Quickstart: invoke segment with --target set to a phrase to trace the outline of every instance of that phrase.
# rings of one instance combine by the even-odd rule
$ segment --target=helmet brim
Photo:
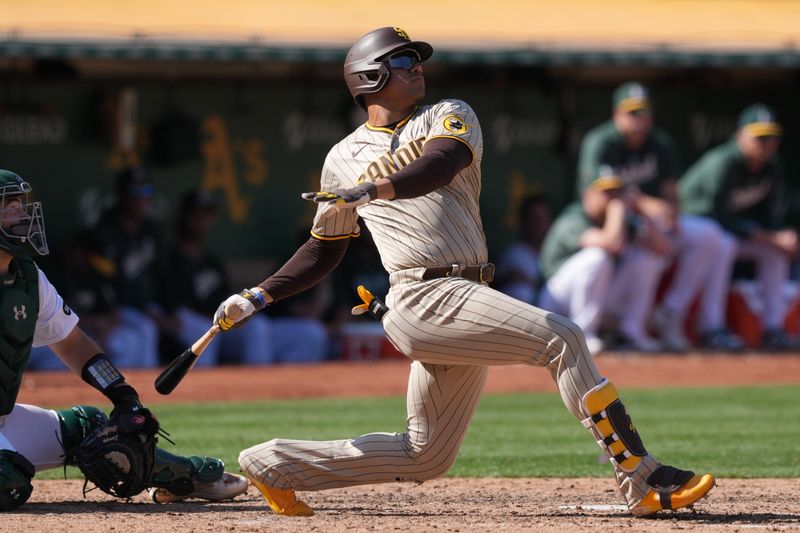
[[[420,62],[423,62],[429,59],[433,53],[433,48],[429,43],[421,41],[410,41],[397,46],[387,51],[375,59],[381,61],[401,50],[412,49],[419,55]]]

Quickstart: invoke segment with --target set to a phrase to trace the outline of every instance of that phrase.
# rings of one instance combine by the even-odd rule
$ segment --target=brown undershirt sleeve
[[[395,193],[394,199],[404,199],[422,196],[449,184],[455,176],[472,162],[472,150],[463,142],[452,138],[438,137],[426,142],[421,156],[389,177],[394,187]]]
[[[277,272],[259,284],[276,302],[299,293],[316,285],[338,266],[345,254],[349,242],[349,238],[333,240],[322,240],[311,236]]]

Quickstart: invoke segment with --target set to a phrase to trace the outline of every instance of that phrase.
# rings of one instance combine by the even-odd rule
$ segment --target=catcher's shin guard
[[[589,416],[581,422],[585,427],[590,430],[610,461],[616,466],[625,471],[630,472],[636,469],[642,459],[647,453],[639,435],[619,398],[618,391],[612,383],[605,379],[601,383],[586,393],[582,400],[585,413]]]
[[[108,416],[100,409],[92,406],[78,405],[69,409],[59,410],[56,411],[59,419],[61,432],[61,445],[64,450],[75,450],[86,437],[95,429],[102,426],[108,421]],[[65,464],[74,466],[74,457],[65,456]]]
[[[218,480],[223,476],[224,464],[220,459],[196,456],[184,457],[172,454],[160,448],[156,448],[155,463],[150,483],[152,487],[163,488],[178,496],[189,495],[194,489],[196,484],[207,484]]]
[[[31,481],[35,474],[35,467],[24,456],[15,451],[4,449],[0,451],[0,511],[8,511],[17,509],[29,499],[33,489]]]

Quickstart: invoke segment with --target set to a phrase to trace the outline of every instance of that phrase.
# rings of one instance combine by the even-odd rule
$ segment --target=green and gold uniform
[[[673,143],[668,134],[657,128],[652,129],[645,143],[641,148],[634,150],[627,147],[623,138],[611,120],[596,127],[587,133],[581,144],[578,167],[577,193],[580,196],[591,182],[601,175],[603,167],[611,167],[622,178],[626,185],[637,185],[643,193],[657,197],[662,197],[661,188],[664,182],[677,176],[678,165]]]
[[[746,238],[756,229],[779,229],[786,211],[782,206],[785,186],[782,162],[777,155],[772,158],[757,173],[748,170],[745,157],[733,139],[705,153],[679,180],[679,191],[682,207],[685,212],[713,218],[728,231],[740,237]]]

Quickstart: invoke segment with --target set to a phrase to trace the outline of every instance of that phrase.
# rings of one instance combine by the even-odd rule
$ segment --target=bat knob
[[[237,320],[242,314],[242,309],[236,303],[230,302],[232,303],[227,304],[225,308],[225,316],[233,320]]]

